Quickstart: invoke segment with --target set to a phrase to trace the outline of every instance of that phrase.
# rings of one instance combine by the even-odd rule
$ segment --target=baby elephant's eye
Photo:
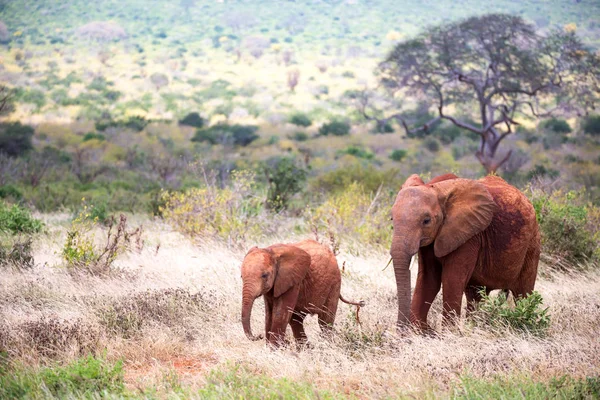
[[[423,225],[427,225],[430,224],[431,220],[432,219],[428,217],[423,220]]]
[[[264,279],[266,279],[268,277],[268,273],[264,272],[266,273],[264,273],[260,276]]]

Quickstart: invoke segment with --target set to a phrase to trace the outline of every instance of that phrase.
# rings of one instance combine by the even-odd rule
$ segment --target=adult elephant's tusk
[[[382,271],[382,272],[385,271],[392,261],[392,258],[390,258],[390,259]]]

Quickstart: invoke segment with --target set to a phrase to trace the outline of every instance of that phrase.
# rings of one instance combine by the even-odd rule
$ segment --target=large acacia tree
[[[517,123],[514,117],[524,114],[540,117],[561,111],[580,114],[594,108],[599,96],[599,55],[586,48],[572,30],[556,30],[545,36],[539,35],[531,25],[518,16],[499,14],[492,14],[467,19],[456,23],[430,28],[415,38],[397,44],[378,69],[381,86],[385,89],[385,97],[395,100],[409,98],[427,104],[426,109],[434,109],[434,117],[426,123],[416,124],[406,109],[395,109],[391,115],[376,110],[373,97],[365,92],[359,98],[359,106],[365,118],[377,120],[381,127],[395,120],[410,134],[428,131],[439,119],[447,120],[459,127],[478,134],[481,141],[476,156],[488,172],[496,171],[510,156],[511,152],[497,153],[501,141],[513,132]]]

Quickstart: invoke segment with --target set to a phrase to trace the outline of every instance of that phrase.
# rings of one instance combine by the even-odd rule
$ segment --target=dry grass
[[[141,253],[127,253],[115,262],[131,274],[105,277],[72,276],[60,264],[60,241],[65,229],[60,217],[52,217],[51,236],[39,238],[34,244],[37,265],[31,270],[0,269],[0,347],[19,360],[34,365],[53,359],[66,361],[89,352],[105,355],[109,360],[124,359],[127,383],[132,390],[149,386],[166,388],[165,383],[174,372],[182,384],[193,387],[202,385],[209,370],[233,364],[244,364],[251,372],[313,382],[316,386],[366,398],[394,396],[400,393],[422,394],[434,390],[444,391],[464,373],[485,378],[500,374],[525,374],[542,381],[564,374],[580,377],[600,374],[600,275],[593,273],[565,275],[553,273],[539,279],[536,287],[550,308],[552,322],[549,334],[544,339],[508,333],[501,335],[462,323],[455,330],[442,330],[439,324],[440,309],[439,298],[434,304],[431,317],[439,333],[434,337],[412,334],[397,336],[393,324],[395,318],[395,287],[392,268],[382,271],[388,256],[385,250],[362,249],[358,256],[342,251],[338,257],[340,265],[345,262],[342,291],[346,298],[366,300],[367,306],[361,310],[362,329],[354,323],[352,307],[340,303],[336,324],[337,334],[332,338],[321,337],[315,317],[307,319],[307,333],[313,347],[299,352],[292,348],[270,352],[262,342],[250,342],[245,338],[240,321],[241,279],[239,269],[244,251],[209,242],[193,244],[161,222],[146,222],[146,247]],[[255,332],[262,328],[262,301],[258,301],[253,317]],[[258,245],[279,241],[294,241],[296,237],[272,239]]]

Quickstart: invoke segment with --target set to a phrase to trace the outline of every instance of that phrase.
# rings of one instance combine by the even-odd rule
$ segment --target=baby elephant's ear
[[[417,174],[413,174],[408,178],[402,186],[402,189],[413,186],[419,186],[424,185],[424,183],[422,179]]]
[[[274,296],[279,297],[294,286],[299,284],[306,276],[309,270],[311,262],[311,258],[309,254],[303,250],[297,247],[289,245],[275,245],[268,248],[274,253],[277,271],[274,284]]]

